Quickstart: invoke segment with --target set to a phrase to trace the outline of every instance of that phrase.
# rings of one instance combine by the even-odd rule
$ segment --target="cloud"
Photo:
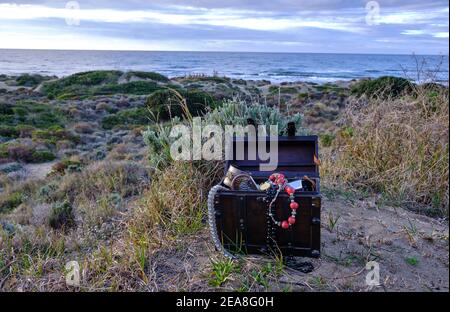
[[[442,39],[448,38],[448,1],[390,0],[379,1],[381,9],[378,25],[366,25],[365,0],[319,0],[315,1],[297,0],[228,0],[224,1],[208,0],[154,0],[150,1],[136,0],[111,1],[101,0],[96,1],[80,0],[81,10],[65,10],[66,1],[28,0],[19,0],[18,4],[0,2],[0,47],[7,48],[21,47],[38,48],[84,49],[167,50],[212,50],[304,52],[409,53],[413,51],[427,53],[448,53],[448,42]],[[78,26],[68,26],[64,19],[81,20]]]
[[[379,23],[383,24],[431,24],[436,21],[439,20],[447,21],[446,25],[448,26],[448,7],[444,8],[432,9],[410,10],[395,12],[391,9],[392,10],[387,10],[380,15]]]
[[[434,32],[433,37],[438,38],[449,38],[449,32],[438,32],[436,33],[435,34]]]
[[[449,38],[449,32],[437,32],[424,29],[412,29],[410,30],[405,30],[401,32],[401,34],[411,36],[431,36],[435,38]]]
[[[92,21],[102,23],[155,23],[173,25],[194,25],[217,26],[266,31],[276,31],[307,27],[348,32],[362,32],[363,28],[355,23],[363,19],[353,17],[347,18],[331,16],[322,16],[318,18],[311,17],[310,12],[286,17],[255,11],[247,11],[228,9],[196,9],[188,7],[173,9],[170,13],[156,10],[127,10],[105,9],[83,9],[77,10],[62,8],[56,8],[39,5],[17,5],[16,4],[0,4],[0,19],[7,20],[25,20],[48,19],[68,19],[84,21]]]

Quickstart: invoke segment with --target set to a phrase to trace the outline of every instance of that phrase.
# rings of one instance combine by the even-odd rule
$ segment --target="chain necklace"
[[[208,220],[210,231],[211,237],[216,248],[219,251],[226,257],[232,259],[236,259],[236,257],[224,248],[221,242],[217,231],[216,220],[216,214],[215,207],[214,203],[216,194],[222,190],[228,190],[228,189],[219,184],[212,187],[208,195],[207,205],[208,207]]]

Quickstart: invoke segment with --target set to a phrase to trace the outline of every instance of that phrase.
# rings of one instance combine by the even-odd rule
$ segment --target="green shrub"
[[[319,85],[318,85],[315,87],[317,91],[324,92],[324,93],[335,92],[344,92],[345,90],[345,89],[335,84],[331,83],[327,83]]]
[[[38,128],[48,128],[57,125],[63,126],[66,122],[66,117],[62,115],[60,111],[53,106],[32,101],[18,101],[13,105],[0,104],[0,121],[3,126],[25,126],[23,125],[32,126]]]
[[[155,168],[163,168],[168,166],[172,161],[170,153],[170,144],[175,141],[170,137],[170,133],[172,126],[181,123],[180,119],[178,117],[174,117],[171,124],[164,125],[160,125],[157,130],[151,129],[149,126],[148,130],[143,132],[143,137],[146,144],[148,148],[148,157],[150,165]]]
[[[185,98],[190,112],[194,116],[198,116],[202,114],[209,108],[215,108],[216,104],[213,98],[209,93],[199,90],[188,90],[180,93]]]
[[[96,86],[104,84],[117,83],[119,78],[123,73],[120,71],[111,70],[113,71],[93,71],[78,73],[64,78],[49,82],[45,82],[41,91],[50,98],[55,98],[64,95],[67,97],[86,94],[89,87]]]
[[[14,107],[13,110],[14,114],[18,116],[23,118],[24,117],[27,115],[28,115],[28,110],[23,107]]]
[[[107,116],[102,119],[102,125],[103,129],[105,129],[109,130],[114,128],[115,126],[120,125],[122,124],[121,119],[120,117],[114,114]]]
[[[95,95],[118,94],[122,94],[143,95],[150,94],[155,91],[161,88],[158,84],[152,81],[135,81],[121,84],[108,84],[94,89],[92,92]]]
[[[168,82],[169,80],[167,77],[158,73],[154,72],[135,71],[131,71],[127,73],[127,77],[128,79],[132,77],[133,76],[135,76],[142,79],[150,79],[155,81],[164,82]]]
[[[321,135],[320,136],[320,142],[323,147],[330,147],[335,137],[333,134],[323,134]]]
[[[426,100],[422,102],[425,106],[433,112],[435,112],[439,107],[440,102],[442,98],[448,97],[449,92],[448,87],[435,83],[425,83],[416,87],[415,90],[418,99],[425,98]]]
[[[197,75],[193,75],[180,79],[184,82],[205,82],[224,83],[228,83],[230,82],[230,78],[225,77],[213,76]]]
[[[309,98],[310,96],[310,94],[308,93],[299,93],[297,97],[299,100],[305,100]]]
[[[16,78],[16,82],[18,86],[33,87],[35,87],[44,81],[49,79],[49,77],[45,77],[38,74],[31,74],[33,75],[28,74],[24,74],[22,75],[21,75]]]
[[[340,129],[339,133],[341,137],[346,138],[350,138],[354,136],[354,132],[355,132],[354,128],[352,127],[347,126]]]
[[[47,142],[51,144],[56,144],[57,141],[64,140],[72,141],[73,142],[78,143],[80,139],[80,137],[68,131],[57,125],[58,126],[53,126],[47,129],[41,130],[36,130],[32,132],[32,138],[35,139],[45,140]]]
[[[23,194],[20,192],[15,192],[5,195],[0,196],[0,213],[7,212],[13,210],[23,202],[24,198]]]
[[[379,78],[371,80],[363,80],[359,82],[351,88],[351,92],[353,95],[360,96],[365,95],[371,98],[376,98],[378,97],[382,99],[395,98],[412,92],[413,88],[413,85],[408,79],[389,76],[384,76]]]
[[[42,151],[37,151],[33,152],[30,162],[39,163],[51,161],[55,159],[56,157],[56,155],[50,151],[44,150],[40,150]]]
[[[30,124],[38,128],[48,128],[54,126],[62,126],[63,124],[63,120],[59,114],[55,114],[54,112],[46,112],[48,113],[43,113],[36,116],[31,117],[29,120],[28,124]]]
[[[53,181],[41,187],[38,192],[39,197],[45,201],[51,200],[53,197],[58,188],[57,182]]]
[[[419,260],[417,258],[413,257],[406,257],[405,259],[406,263],[412,266],[417,266],[419,264]]]
[[[119,78],[123,73],[123,72],[115,70],[99,70],[97,71],[92,71],[77,73],[66,78],[62,79],[63,83],[66,85],[81,85],[90,86],[109,83],[117,82]]]
[[[213,108],[216,104],[211,95],[205,92],[198,90],[186,90],[162,89],[151,94],[148,98],[146,104],[152,115],[161,119],[166,120],[175,117],[183,117],[184,113],[182,106],[183,104],[180,100],[180,96],[185,100],[188,108],[191,115],[196,116],[201,115],[207,111],[207,108]]]
[[[118,112],[118,113],[107,116],[102,119],[102,127],[105,129],[112,129],[117,126],[143,125],[148,124],[150,117],[147,108],[135,108],[123,110]]]
[[[6,143],[0,144],[0,158],[16,160],[17,161],[21,161],[29,163],[37,163],[50,161],[55,159],[56,157],[51,151],[43,150],[36,150],[34,145],[31,146],[15,142],[11,143]]]
[[[227,125],[247,125],[247,121],[249,118],[254,120],[257,125],[264,125],[267,127],[270,125],[277,125],[278,129],[279,135],[287,135],[286,131],[288,122],[294,122],[296,127],[297,135],[306,134],[307,132],[302,126],[303,116],[297,113],[289,116],[284,115],[275,107],[264,105],[258,103],[248,104],[242,101],[226,101],[223,105],[204,115],[204,120],[205,124],[215,124],[220,126],[223,128]]]
[[[11,143],[7,142],[9,143],[0,144],[0,157],[3,158],[9,158],[15,160],[21,161],[28,162],[32,159],[32,155],[34,150],[33,147],[24,144],[16,143]]]
[[[0,136],[5,137],[11,138],[15,138],[19,137],[20,133],[18,129],[16,127],[4,125],[1,125],[0,128]]]
[[[0,102],[0,115],[13,115],[14,113],[13,108],[12,110],[12,105],[7,104],[2,102]]]
[[[71,227],[75,225],[75,220],[72,205],[67,201],[59,202],[53,205],[49,219],[49,224],[51,228],[58,229],[64,228],[66,229]]]

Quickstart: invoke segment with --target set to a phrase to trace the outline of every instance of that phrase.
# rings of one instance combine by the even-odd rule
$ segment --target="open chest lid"
[[[284,173],[286,177],[299,177],[305,175],[313,177],[319,177],[318,140],[318,136],[278,136],[278,150],[272,151],[271,146],[271,137],[254,138],[233,137],[231,150],[228,146],[230,156],[225,165],[225,174],[231,165],[256,177],[267,177],[272,172]],[[268,155],[260,155],[260,149],[265,151]],[[272,147],[277,143],[272,142]]]

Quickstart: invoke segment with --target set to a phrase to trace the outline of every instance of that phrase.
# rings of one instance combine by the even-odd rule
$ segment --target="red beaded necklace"
[[[273,173],[269,178],[267,182],[272,186],[274,186],[277,190],[275,197],[273,198],[268,207],[269,215],[274,223],[284,229],[287,229],[296,222],[296,216],[297,212],[296,211],[299,207],[299,203],[295,202],[294,197],[295,189],[287,183],[284,175],[279,173]],[[279,194],[283,190],[289,195],[290,201],[291,216],[286,220],[281,221],[277,221],[274,217],[271,209]]]

